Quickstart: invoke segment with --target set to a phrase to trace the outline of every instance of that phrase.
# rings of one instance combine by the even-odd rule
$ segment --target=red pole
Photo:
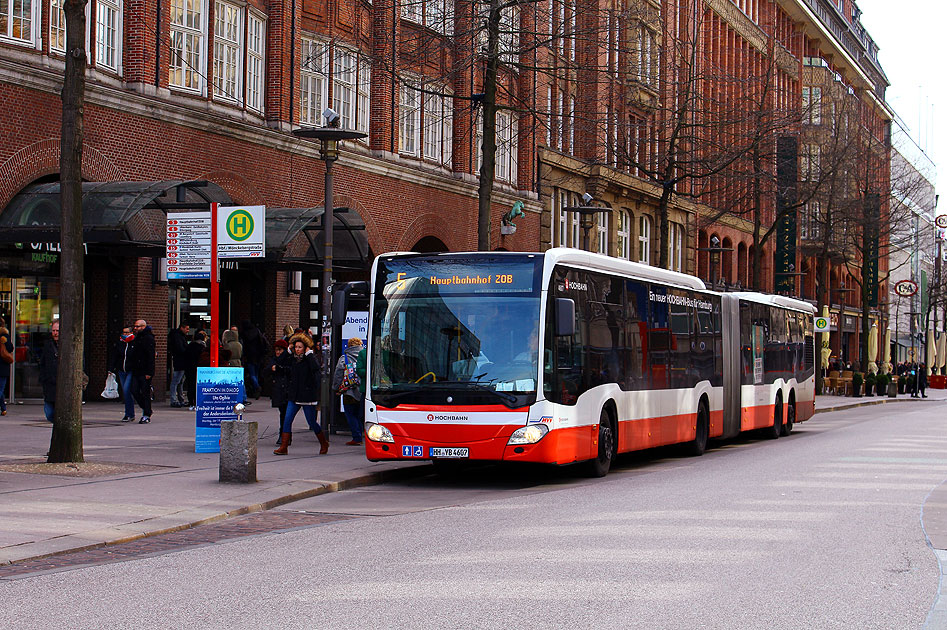
[[[210,275],[211,301],[210,315],[211,319],[210,362],[210,367],[218,367],[219,343],[219,269],[217,253],[217,223],[218,203],[211,203],[211,271]]]

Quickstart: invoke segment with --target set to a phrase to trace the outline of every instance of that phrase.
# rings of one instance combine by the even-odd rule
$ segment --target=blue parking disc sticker
[[[408,445],[403,445],[402,449],[402,453],[403,457],[411,457],[412,455],[412,446]]]
[[[416,457],[423,457],[423,447],[420,445],[416,445],[414,446],[413,447],[413,456]]]

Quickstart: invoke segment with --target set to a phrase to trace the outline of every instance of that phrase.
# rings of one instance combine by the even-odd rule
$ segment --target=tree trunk
[[[61,227],[60,310],[61,316],[55,416],[48,458],[49,462],[84,462],[82,436],[82,411],[83,309],[84,252],[83,248],[81,171],[83,132],[83,107],[86,63],[85,42],[85,0],[65,0],[64,9],[66,24],[66,56],[62,100],[61,154],[60,161],[60,193],[62,208]]]
[[[478,202],[478,251],[490,251],[490,229],[492,194],[495,176],[496,148],[497,79],[499,38],[500,4],[499,0],[491,0],[488,21],[487,60],[484,78],[484,96],[482,104],[482,112],[483,118],[482,161],[479,173]]]

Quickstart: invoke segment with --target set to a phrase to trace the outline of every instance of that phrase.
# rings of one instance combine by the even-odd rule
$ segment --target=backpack
[[[359,388],[361,383],[356,371],[354,364],[350,364],[347,356],[343,355],[344,369],[341,384],[339,389],[340,393]]]

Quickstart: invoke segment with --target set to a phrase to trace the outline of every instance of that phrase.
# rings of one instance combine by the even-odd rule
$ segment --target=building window
[[[568,232],[569,220],[568,213],[565,209],[569,204],[568,200],[569,196],[569,192],[559,189],[554,189],[553,199],[556,221],[557,230],[554,241],[556,247],[568,247]]]
[[[370,129],[370,96],[371,80],[370,63],[368,59],[360,56],[358,63],[358,72],[357,95],[356,129],[365,133],[368,133]]]
[[[645,264],[650,264],[651,232],[651,217],[642,214],[639,218],[638,232],[639,250],[638,262]]]
[[[439,33],[447,35],[453,34],[453,0],[425,0],[423,8],[424,12],[423,23],[428,27]]]
[[[809,124],[814,125],[821,125],[822,97],[822,91],[820,87],[811,87],[807,86],[802,88],[803,120]]]
[[[495,166],[495,180],[515,184],[517,176],[517,166],[518,126],[516,118],[512,113],[505,111],[497,111],[496,116],[496,143]],[[483,156],[482,148],[483,144],[483,130],[482,119],[478,119],[477,130],[478,172],[482,166]]]
[[[821,238],[821,231],[820,227],[821,215],[821,205],[819,201],[813,200],[804,206],[802,215],[801,235],[801,239],[806,240],[815,240]]]
[[[66,44],[66,29],[63,2],[65,0],[51,0],[50,11],[50,51],[64,53]],[[6,0],[0,0],[0,34],[4,34],[3,23],[7,19],[4,13],[7,9],[5,4]]]
[[[242,94],[240,83],[242,57],[241,45],[243,33],[242,9],[228,3],[216,2],[215,6],[214,53],[214,96],[228,101],[239,101]]]
[[[608,212],[601,212],[596,215],[597,247],[597,253],[609,255],[608,246],[609,214]]]
[[[671,222],[669,225],[669,240],[668,244],[669,254],[669,269],[674,271],[683,272],[683,236],[684,230],[682,225]]]
[[[451,167],[453,126],[453,97],[449,94],[433,94],[425,93],[423,97],[423,158],[448,167]],[[435,86],[431,86],[432,92],[439,89]]]
[[[203,72],[202,74],[205,41],[204,37],[206,13],[203,0],[170,0],[170,51],[169,84],[174,87],[201,93],[205,88]]]
[[[401,90],[400,107],[400,152],[407,155],[418,156],[420,148],[420,116],[421,92],[416,88],[410,85],[403,85]]]
[[[96,55],[95,60],[96,66],[118,72],[121,56],[121,6],[119,0],[98,0],[96,4]]]
[[[354,116],[356,103],[357,55],[355,51],[344,49],[336,46],[334,50],[333,77],[333,108],[339,115],[341,128],[353,128],[355,124]]]
[[[327,80],[328,48],[327,43],[303,38],[301,45],[301,69],[300,92],[301,100],[300,123],[306,125],[322,126],[322,113],[328,105],[328,84]]]
[[[580,235],[580,214],[577,212],[570,212],[569,221],[570,227],[569,231],[570,235],[570,243],[572,247],[580,248],[581,244]],[[581,205],[580,199],[578,193],[570,193],[571,206],[576,207]]]
[[[10,39],[24,43],[33,44],[34,40],[33,27],[39,21],[34,13],[39,7],[35,0],[0,0],[0,39]],[[65,21],[61,14],[62,10],[62,0],[59,0],[60,24],[62,31],[62,50],[65,46]]]
[[[800,176],[802,181],[816,181],[820,176],[820,164],[821,146],[812,144],[804,144],[801,157],[802,164]]]
[[[265,21],[250,12],[248,16],[247,67],[247,92],[246,101],[247,107],[258,112],[263,112],[263,89],[265,73]]]
[[[626,260],[630,259],[630,250],[631,246],[630,242],[631,230],[631,213],[626,210],[620,210],[618,215],[617,238],[617,256]]]

